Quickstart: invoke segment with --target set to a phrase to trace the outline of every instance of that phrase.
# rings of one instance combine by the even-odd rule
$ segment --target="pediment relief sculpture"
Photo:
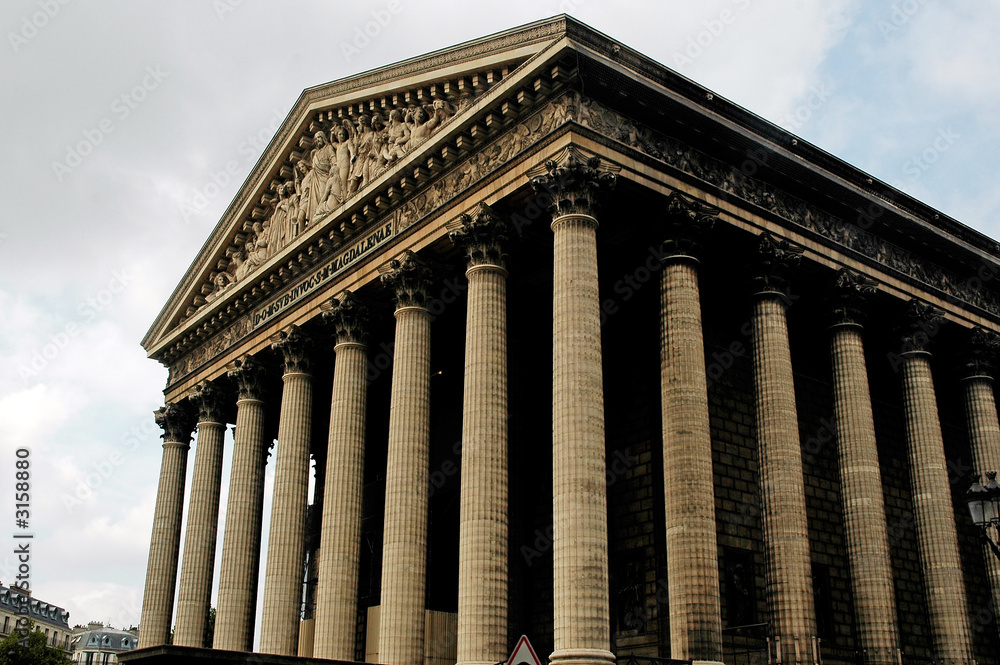
[[[293,164],[291,176],[271,187],[278,196],[267,198],[268,206],[259,220],[251,223],[240,242],[230,248],[228,266],[213,273],[201,307],[217,300],[233,286],[277,254],[307,228],[333,212],[408,153],[425,141],[462,107],[468,104],[468,99],[456,104],[438,98],[431,103],[391,109],[386,120],[380,112],[363,113],[354,118],[341,118],[313,123],[311,136],[303,136],[299,143],[310,148],[307,154],[293,151],[290,160]]]

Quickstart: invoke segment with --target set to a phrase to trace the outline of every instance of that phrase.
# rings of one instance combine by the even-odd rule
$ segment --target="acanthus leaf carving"
[[[865,306],[870,298],[877,290],[877,282],[863,274],[847,268],[843,268],[837,272],[832,290],[830,303],[831,325],[859,325],[863,319]]]
[[[284,361],[285,373],[309,373],[313,346],[312,339],[307,335],[296,325],[290,325],[274,335],[271,340],[271,350],[281,353]]]
[[[613,189],[617,181],[617,172],[620,168],[613,165],[602,167],[602,158],[595,156],[586,156],[572,146],[557,158],[547,161],[544,166],[545,172],[530,178],[530,183],[535,192],[551,197],[549,211],[555,216],[578,213],[592,215],[596,212],[598,205],[598,191]]]
[[[432,283],[432,271],[425,261],[412,251],[406,250],[396,258],[391,260],[379,268],[380,278],[383,286],[393,290],[398,308],[409,307],[426,307]]]
[[[226,396],[225,392],[209,381],[203,381],[196,385],[190,396],[191,400],[198,409],[198,422],[213,422],[224,423],[224,417],[226,401]]]
[[[774,292],[789,295],[789,276],[800,265],[803,249],[791,243],[786,239],[776,237],[766,231],[760,234],[756,256],[756,273],[754,277],[755,288],[759,293]]]
[[[449,234],[449,238],[452,242],[465,250],[468,266],[493,265],[502,268],[506,268],[507,251],[513,230],[507,218],[496,213],[491,207],[484,203],[479,203],[472,214],[464,213],[459,217],[457,226]]]
[[[176,402],[170,402],[153,412],[156,424],[164,431],[161,437],[165,442],[179,443],[189,445],[195,422],[194,414],[191,409],[186,403]]]
[[[247,355],[232,361],[228,368],[228,377],[236,382],[239,400],[260,400],[263,396],[266,373],[262,364],[253,356]]]
[[[366,344],[369,311],[367,305],[350,291],[346,291],[330,301],[323,311],[323,320],[332,327],[338,344],[349,343]]]
[[[664,243],[664,250],[674,256],[697,256],[703,239],[713,228],[720,210],[703,202],[688,196],[679,191],[675,191],[668,198],[666,212],[667,237]]]

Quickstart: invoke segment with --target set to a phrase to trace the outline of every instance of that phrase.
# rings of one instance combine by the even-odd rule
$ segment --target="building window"
[[[8,616],[4,616],[3,629],[3,633],[6,633],[5,634],[9,632],[9,625],[10,617]]]

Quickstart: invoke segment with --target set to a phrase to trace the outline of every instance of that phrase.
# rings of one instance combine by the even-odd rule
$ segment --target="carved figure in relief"
[[[346,118],[341,125],[335,126],[331,131],[331,136],[333,152],[333,163],[330,175],[323,193],[321,205],[310,216],[314,220],[329,213],[343,203],[348,196],[347,185],[352,165],[356,157],[356,152],[353,125]]]
[[[290,190],[289,203],[289,218],[292,224],[293,232],[293,237],[296,236],[305,228],[307,220],[306,218],[307,212],[302,202],[306,199],[302,196],[303,186],[302,182],[307,171],[306,163],[300,161],[295,164],[294,171],[294,179]]]
[[[436,127],[448,117],[446,111],[444,101],[436,100],[433,106],[433,115],[430,115],[424,106],[418,106],[408,111],[406,117],[406,123],[409,128],[410,138],[406,145],[406,150],[412,149],[427,139]]]
[[[206,304],[212,302],[220,297],[236,281],[231,274],[225,271],[219,271],[213,279],[214,291],[205,296]]]
[[[237,282],[245,277],[253,267],[247,260],[245,251],[242,248],[233,254],[232,260],[235,265],[235,271],[234,275]]]
[[[402,113],[399,109],[395,109],[390,112],[389,119],[389,124],[387,128],[387,163],[391,163],[401,157],[405,154],[410,137],[410,129],[407,123],[404,122]]]
[[[348,119],[344,119],[343,123],[333,129],[332,134],[336,140],[335,146],[336,162],[336,173],[339,177],[339,183],[342,200],[346,198],[347,185],[357,153],[356,147],[355,130],[353,125]]]
[[[324,203],[327,183],[331,176],[331,170],[335,162],[336,156],[335,151],[323,132],[319,131],[314,134],[314,147],[311,153],[309,163],[302,168],[308,169],[301,180],[300,203],[300,219],[305,223],[313,219],[317,210]]]
[[[374,152],[375,146],[375,132],[373,128],[374,120],[369,120],[367,115],[362,114],[358,119],[357,131],[355,136],[356,146],[356,155],[351,171],[347,189],[350,197],[366,183],[370,181],[373,164],[377,156]]]
[[[278,188],[279,200],[270,218],[270,230],[271,240],[268,252],[272,255],[279,251],[292,240],[293,236],[289,194],[289,183],[283,183]]]
[[[270,220],[263,222],[255,222],[253,225],[254,236],[248,240],[248,262],[253,263],[255,267],[264,263],[270,255],[268,249],[270,242]]]

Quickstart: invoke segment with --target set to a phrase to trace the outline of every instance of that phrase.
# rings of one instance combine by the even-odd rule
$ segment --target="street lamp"
[[[988,534],[989,526],[1000,526],[1000,483],[996,482],[997,471],[986,472],[988,481],[985,486],[980,484],[978,475],[974,477],[972,484],[966,493],[966,500],[973,522],[979,529],[981,539],[987,543],[995,556],[1000,560],[1000,549]]]

